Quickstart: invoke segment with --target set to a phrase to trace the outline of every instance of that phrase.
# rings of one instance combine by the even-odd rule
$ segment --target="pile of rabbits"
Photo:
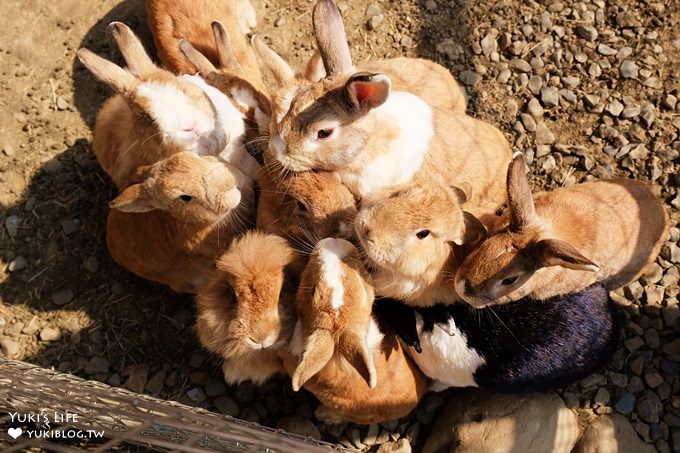
[[[322,402],[315,416],[328,423],[375,423],[408,415],[427,391],[451,387],[478,386],[505,392],[525,392],[557,388],[588,375],[605,364],[618,344],[617,316],[607,292],[636,280],[656,257],[667,234],[670,219],[648,185],[630,180],[596,181],[532,195],[523,156],[514,155],[499,129],[466,114],[465,95],[447,69],[431,61],[404,57],[353,64],[340,12],[332,0],[317,0],[311,19],[318,49],[303,69],[295,70],[259,37],[246,37],[256,25],[255,12],[248,0],[177,2],[146,0],[148,17],[161,65],[154,63],[130,28],[115,21],[109,27],[127,65],[125,69],[82,48],[77,54],[81,62],[116,93],[99,111],[92,141],[97,159],[121,193],[110,204],[106,240],[113,259],[136,275],[196,296],[198,337],[205,348],[222,358],[225,381],[232,384],[248,380],[260,384],[278,373],[290,375],[293,389],[306,388]]]

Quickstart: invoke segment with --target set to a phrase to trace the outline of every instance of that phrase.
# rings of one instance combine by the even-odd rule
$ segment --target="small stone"
[[[508,69],[507,68],[500,71],[498,76],[497,79],[498,83],[503,84],[507,83],[511,76],[512,76],[512,72]]]
[[[515,118],[518,112],[519,108],[518,104],[517,103],[514,99],[511,99],[507,102],[506,107],[506,115],[511,118]]]
[[[369,30],[376,30],[379,26],[384,20],[384,16],[383,14],[379,14],[372,17],[368,20],[367,25]]]
[[[661,305],[664,298],[665,288],[659,285],[650,285],[645,288],[646,301],[648,305]]]
[[[368,428],[367,432],[362,441],[364,445],[370,447],[376,444],[377,439],[379,432],[379,426],[376,424],[371,424]]]
[[[677,97],[671,94],[669,94],[663,98],[663,106],[668,109],[671,110],[675,109],[676,106],[678,101]]]
[[[532,75],[529,80],[528,85],[529,90],[535,95],[538,95],[543,85],[543,81],[541,77],[537,75]]]
[[[465,70],[465,71],[460,72],[459,77],[462,83],[466,85],[471,86],[475,85],[481,78],[481,77],[474,72],[469,70]]]
[[[80,223],[78,219],[70,219],[61,222],[62,227],[64,234],[68,236],[69,235],[77,231],[78,231],[79,227],[80,227]]]
[[[215,379],[210,379],[205,382],[204,386],[207,396],[212,397],[226,394],[227,389],[223,381]]]
[[[213,403],[217,409],[220,413],[234,417],[238,416],[240,410],[238,405],[231,397],[227,396],[219,396],[213,400]]]
[[[15,215],[11,215],[5,219],[5,227],[10,237],[16,237],[18,233],[19,226],[21,222],[21,219]]]
[[[149,364],[134,364],[127,367],[123,373],[129,377],[125,384],[125,388],[137,393],[142,393],[146,385],[148,377],[149,369]]]
[[[413,45],[413,40],[410,36],[406,35],[403,35],[400,41],[401,46],[407,48],[411,48]]]
[[[20,255],[11,261],[8,267],[8,271],[11,272],[19,272],[25,269],[28,265],[27,261],[25,257]]]
[[[638,76],[639,68],[635,62],[631,60],[626,60],[621,63],[620,69],[620,73],[623,78],[635,78]]]
[[[515,58],[515,59],[510,60],[508,64],[509,67],[518,71],[519,72],[524,73],[528,73],[532,70],[531,66],[527,61],[520,59]]]
[[[599,36],[598,32],[595,28],[591,26],[586,26],[580,25],[575,28],[575,32],[577,36],[588,41],[595,41]]]
[[[605,111],[615,117],[617,117],[623,112],[624,108],[623,104],[617,100],[615,100],[611,102],[605,107]]]
[[[63,170],[63,165],[58,159],[54,158],[55,159],[51,159],[44,163],[42,169],[47,173],[53,175],[59,173]]]
[[[50,342],[54,341],[58,341],[62,337],[62,333],[59,329],[50,327],[45,327],[40,331],[39,338],[43,341]]]
[[[615,386],[620,388],[624,388],[627,386],[628,382],[628,377],[624,374],[610,371],[609,374],[609,381]]]
[[[632,338],[626,339],[624,342],[624,346],[631,352],[635,351],[644,345],[644,341],[639,337],[634,337]]]
[[[2,149],[2,152],[8,157],[10,157],[14,156],[15,152],[15,151],[12,145],[9,144],[5,144]]]
[[[190,355],[189,366],[192,368],[199,368],[204,362],[206,358],[206,355],[201,351],[195,351]]]
[[[189,399],[195,403],[199,404],[207,400],[207,398],[202,388],[198,387],[194,387],[187,391],[186,395]]]
[[[397,441],[384,443],[376,450],[376,453],[412,453],[412,448],[410,444],[406,438],[402,438]]]
[[[664,344],[661,348],[664,353],[668,355],[673,355],[680,354],[680,338],[678,338],[671,342]]]
[[[588,94],[584,96],[584,101],[587,106],[591,108],[595,107],[600,103],[600,99],[597,95]]]
[[[489,33],[481,40],[481,44],[482,50],[485,56],[489,56],[494,52],[498,52],[498,44],[496,40],[496,35]]]
[[[601,55],[608,56],[612,56],[617,54],[617,50],[605,44],[600,44],[597,46],[597,50]]]
[[[633,411],[635,407],[636,399],[634,395],[630,393],[624,393],[619,399],[615,405],[615,409],[620,413],[624,415],[628,415]]]
[[[376,3],[373,3],[369,4],[365,12],[365,17],[369,18],[373,17],[382,13],[382,11],[380,5]]]
[[[631,158],[636,159],[644,159],[648,157],[649,151],[643,144],[639,144],[633,148],[632,149],[628,154]]]
[[[646,390],[638,400],[636,406],[637,413],[642,420],[648,423],[658,423],[660,415],[663,409],[663,406],[656,393],[650,390]]]
[[[593,401],[597,404],[602,405],[606,405],[608,404],[610,399],[610,395],[608,391],[604,387],[600,387],[596,393],[593,399]]]
[[[536,144],[542,144],[549,145],[555,143],[555,138],[553,134],[545,123],[541,121],[537,124],[536,133]]]
[[[19,343],[15,341],[8,338],[0,338],[0,348],[6,357],[10,359],[17,359],[19,355],[20,347]]]
[[[87,271],[91,273],[96,273],[98,269],[99,265],[97,258],[93,257],[89,257],[84,260],[83,265],[84,269]]]
[[[105,358],[96,356],[90,359],[84,366],[84,372],[89,375],[97,374],[102,373],[107,373],[109,370],[109,362]]]
[[[539,118],[543,116],[544,112],[543,108],[537,98],[532,98],[529,102],[527,106],[527,110],[530,114],[532,116],[535,118]]]
[[[62,289],[52,294],[51,299],[54,304],[58,306],[62,306],[68,303],[73,299],[74,295],[73,291],[69,289]]]
[[[280,27],[286,24],[287,21],[286,20],[285,16],[281,16],[277,17],[274,23],[275,28],[276,27]]]
[[[643,85],[647,87],[659,90],[663,88],[663,84],[662,84],[661,80],[656,77],[650,77],[643,81]]]
[[[663,378],[660,374],[656,373],[647,373],[644,375],[644,379],[647,384],[650,388],[656,388],[660,386],[663,382]]]
[[[321,435],[319,431],[311,421],[297,415],[293,415],[281,419],[276,425],[277,428],[282,429],[288,432],[315,439],[321,439]]]
[[[535,132],[537,127],[536,123],[534,119],[531,115],[525,113],[521,113],[523,114],[520,114],[520,119],[524,128],[528,131],[531,132]]]
[[[166,371],[160,370],[153,374],[147,383],[144,389],[154,395],[159,395],[163,389],[166,376]]]
[[[541,89],[541,99],[544,105],[550,107],[559,105],[559,90],[555,87],[545,87]]]

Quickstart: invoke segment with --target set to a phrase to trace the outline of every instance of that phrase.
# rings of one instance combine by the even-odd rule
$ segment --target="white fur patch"
[[[322,277],[327,286],[331,289],[332,294],[331,299],[331,306],[337,312],[344,302],[344,288],[342,280],[343,275],[342,270],[342,258],[346,256],[351,250],[354,247],[346,241],[337,239],[328,238],[319,241],[319,256],[321,260],[321,269]]]
[[[290,88],[281,98],[281,100],[278,106],[278,112],[276,118],[277,124],[281,123],[281,122],[290,109],[292,102],[295,97],[297,89]]]
[[[289,349],[292,355],[299,357],[304,353],[304,343],[302,337],[302,325],[301,320],[298,319],[295,325],[293,333],[289,345]]]
[[[277,161],[280,161],[285,155],[286,145],[281,136],[278,133],[271,136],[269,142],[269,147]]]
[[[379,349],[383,339],[384,335],[380,331],[377,324],[374,319],[371,319],[368,330],[366,338],[366,343],[370,351],[371,350],[375,350]]]
[[[418,353],[411,347],[406,348],[410,356],[425,375],[443,384],[453,387],[464,387],[468,386],[477,387],[474,377],[475,371],[486,363],[485,359],[474,349],[468,347],[467,339],[452,321],[443,329],[436,325],[431,332],[423,332],[423,317],[416,313],[416,325],[423,353]]]
[[[410,182],[421,167],[429,148],[433,133],[432,110],[420,97],[404,92],[392,92],[387,101],[381,106],[375,109],[373,114],[377,116],[381,122],[389,124],[396,124],[400,131],[399,135],[391,142],[389,148],[381,151],[372,161],[362,165],[359,174],[342,173],[346,184],[353,188],[356,193],[363,197],[382,189]]]

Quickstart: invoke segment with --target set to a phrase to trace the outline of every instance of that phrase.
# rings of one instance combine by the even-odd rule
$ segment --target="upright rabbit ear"
[[[326,72],[330,76],[349,72],[353,69],[349,47],[346,37],[344,26],[340,12],[333,0],[319,0],[316,4],[313,10],[313,27],[319,50]]]
[[[295,73],[285,60],[274,51],[258,36],[254,35],[252,38],[251,42],[254,49],[260,59],[271,72],[278,86],[283,87],[287,85],[295,79]]]
[[[223,25],[219,21],[215,21],[211,24],[215,40],[220,67],[228,69],[236,69],[241,67],[234,53],[230,38]]]
[[[85,66],[100,80],[107,84],[119,94],[126,95],[130,93],[134,88],[136,81],[134,76],[119,66],[93,53],[84,47],[77,51],[78,60]]]
[[[486,238],[487,234],[487,230],[483,223],[472,214],[466,211],[463,211],[464,223],[463,231],[461,237],[455,238],[452,242],[460,246],[466,244],[474,244]]]
[[[200,52],[194,48],[192,44],[186,40],[183,39],[179,41],[179,47],[181,51],[187,59],[196,69],[201,75],[205,76],[216,71],[217,70],[210,60]]]
[[[317,50],[310,58],[306,66],[303,74],[305,79],[312,82],[317,82],[326,77],[326,73],[323,62],[321,58],[321,55]]]
[[[573,246],[564,241],[556,239],[546,239],[540,241],[533,245],[531,252],[543,266],[561,266],[569,269],[595,272],[599,272],[599,266],[576,250]]]
[[[471,198],[472,194],[472,185],[466,182],[462,182],[455,186],[451,186],[450,188],[454,193],[458,199],[459,203],[462,204],[466,202]]]
[[[391,87],[391,80],[386,74],[357,73],[350,77],[345,86],[345,92],[348,99],[355,109],[361,112],[364,112],[382,105],[387,99],[390,93]]]
[[[339,349],[341,353],[364,379],[370,388],[375,388],[377,384],[377,372],[374,364],[372,355],[369,350],[365,340],[358,334],[350,331],[343,334]]]
[[[300,361],[292,376],[292,386],[294,391],[298,391],[307,381],[323,369],[333,356],[335,345],[332,335],[328,330],[317,329],[308,337],[304,347],[304,351]]]
[[[131,73],[137,76],[146,75],[158,70],[146,52],[141,42],[128,26],[120,22],[113,22],[109,24],[108,28],[116,41],[121,52]]]
[[[134,184],[126,189],[117,197],[109,203],[109,208],[129,213],[141,213],[150,211],[157,208],[152,204],[152,201],[147,192],[142,186],[141,184]]]
[[[509,166],[507,176],[507,191],[508,203],[511,215],[510,230],[514,232],[520,232],[536,221],[536,216],[533,198],[526,174],[527,170],[526,164],[521,153],[516,153],[512,161]]]

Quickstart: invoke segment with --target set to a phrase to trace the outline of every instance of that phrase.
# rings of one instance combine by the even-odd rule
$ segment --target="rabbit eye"
[[[187,203],[193,200],[193,197],[189,195],[184,194],[179,196],[179,199],[184,202]]]
[[[504,286],[509,286],[515,283],[518,279],[518,278],[516,275],[515,277],[511,277],[503,279],[501,283]]]
[[[300,201],[296,201],[296,206],[299,211],[306,212],[308,211],[308,209],[306,205]]]
[[[332,128],[328,128],[326,129],[322,129],[318,130],[317,134],[317,138],[322,140],[327,138],[331,136],[333,133],[334,129]]]
[[[417,238],[422,240],[423,239],[424,239],[430,235],[430,231],[425,229],[426,230],[422,230],[416,233]]]

